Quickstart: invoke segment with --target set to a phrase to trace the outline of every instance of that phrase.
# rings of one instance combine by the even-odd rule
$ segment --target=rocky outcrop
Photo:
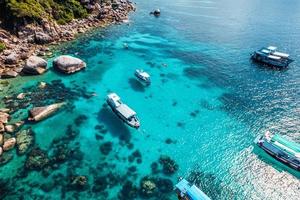
[[[29,148],[33,145],[33,139],[34,141],[33,133],[31,129],[26,129],[28,130],[23,130],[17,133],[16,136],[17,150],[18,154],[22,155],[27,152]]]
[[[16,143],[16,138],[12,137],[14,138],[10,138],[4,141],[4,143],[2,147],[3,149],[3,151],[7,151],[12,149],[12,147],[13,149]]]
[[[48,117],[54,113],[65,104],[63,103],[55,103],[57,104],[46,105],[48,106],[38,107],[32,108],[29,112],[29,116],[28,120],[31,121],[37,122],[42,120]]]
[[[22,71],[24,74],[35,75],[39,75],[44,73],[47,69],[47,61],[37,56],[32,56],[27,59],[27,60]]]
[[[55,21],[48,18],[41,19],[38,23],[27,23],[21,26],[19,24],[15,28],[17,32],[17,35],[13,35],[7,31],[0,28],[0,41],[4,43],[6,48],[3,52],[0,52],[0,74],[1,78],[14,78],[21,72],[26,75],[26,70],[23,71],[23,67],[26,61],[26,59],[33,55],[49,55],[52,53],[44,46],[50,43],[55,44],[62,41],[69,41],[75,38],[78,33],[82,33],[94,27],[103,27],[112,23],[127,22],[127,14],[135,8],[129,0],[117,0],[112,3],[108,2],[102,3],[95,1],[88,1],[88,0],[81,3],[88,9],[89,14],[86,18],[78,19],[74,19],[67,24],[59,25]],[[33,69],[33,72],[38,74],[42,72]],[[67,70],[66,72],[74,73],[74,70]],[[31,70],[27,73],[31,74]]]
[[[71,56],[65,55],[64,55],[57,57],[53,62],[53,67],[61,72],[68,74],[70,74],[76,72],[85,68],[86,67],[86,63],[79,59]]]

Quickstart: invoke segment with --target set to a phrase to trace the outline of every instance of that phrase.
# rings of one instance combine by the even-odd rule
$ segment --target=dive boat
[[[182,178],[175,186],[175,190],[177,194],[178,200],[211,200],[209,197],[196,186],[195,185],[190,183],[185,179]]]
[[[148,84],[146,85],[150,85],[151,84],[150,75],[146,72],[142,70],[138,69],[135,71],[135,76],[142,82]]]
[[[260,136],[256,138],[255,143],[262,149],[270,155],[279,161],[299,171],[300,171],[300,144],[290,141],[277,134],[273,135],[268,131],[267,131],[264,136]]]
[[[264,47],[259,50],[255,51],[251,56],[251,58],[255,61],[272,66],[280,68],[284,68],[288,66],[293,60],[289,58],[289,54],[284,53],[276,51],[277,49],[278,48],[274,46],[270,46],[266,48]]]
[[[119,96],[115,93],[111,93],[107,95],[107,102],[108,104],[111,108],[114,113],[121,119],[130,126],[135,128],[139,128],[140,127],[140,123],[139,120],[136,115],[136,112],[132,110],[132,109],[122,102]]]

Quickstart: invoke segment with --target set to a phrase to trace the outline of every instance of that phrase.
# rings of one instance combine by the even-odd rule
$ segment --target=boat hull
[[[290,63],[294,61],[290,59],[286,59],[283,61],[279,61],[271,59],[265,56],[260,55],[255,52],[254,52],[251,57],[252,60],[256,62],[264,64],[269,66],[278,68],[280,69],[287,68]]]
[[[111,109],[118,117],[119,118],[125,123],[131,127],[138,129],[140,126],[139,124],[137,125],[127,122],[129,121],[123,117],[124,116],[120,114],[111,104],[107,101],[108,104]]]
[[[283,151],[279,149],[269,142],[268,142],[265,140],[262,141],[264,142],[258,142],[257,140],[256,144],[263,150],[268,154],[277,160],[286,165],[298,171],[300,171],[300,163],[296,164],[298,163],[295,161],[293,163],[293,158],[291,158]]]

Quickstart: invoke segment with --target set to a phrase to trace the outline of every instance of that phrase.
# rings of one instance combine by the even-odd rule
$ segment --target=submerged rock
[[[74,176],[70,178],[70,182],[69,187],[72,189],[80,189],[78,190],[84,189],[84,188],[87,184],[88,179],[86,178],[88,177],[84,176],[80,175],[82,176]]]
[[[12,147],[13,149],[16,143],[16,138],[12,137],[14,138],[10,138],[6,140],[5,140],[2,149],[3,147],[3,151],[8,151],[12,149]]]
[[[64,105],[64,103],[55,103],[57,104],[53,104],[46,106],[40,107],[36,107],[30,110],[29,112],[30,118],[29,116],[28,120],[37,122],[42,120],[50,116],[51,115]]]
[[[143,178],[140,183],[140,192],[141,196],[146,197],[151,197],[156,196],[156,195],[158,191],[155,181],[155,179],[148,176],[147,176]]]
[[[0,166],[5,164],[9,162],[11,159],[12,161],[13,155],[14,154],[9,153],[5,152],[7,153],[3,153],[1,157],[0,155]]]
[[[85,68],[86,67],[86,63],[81,60],[81,59],[66,55],[64,55],[57,57],[53,62],[53,67],[58,70],[64,73],[69,74],[74,73]]]
[[[119,193],[118,197],[120,197],[118,198],[122,200],[135,199],[138,195],[138,188],[135,186],[134,186],[132,182],[128,181],[126,181]]]
[[[31,170],[41,170],[50,163],[48,157],[45,152],[38,148],[34,148],[29,154],[27,157],[25,164],[25,168]]]
[[[36,75],[43,74],[47,69],[47,61],[37,56],[32,56],[28,58],[22,71],[23,73],[32,75]]]
[[[175,173],[178,169],[179,167],[177,163],[168,156],[166,156],[162,155],[159,160],[159,162],[163,167],[163,173],[167,175],[171,175]]]
[[[101,153],[105,155],[107,155],[111,152],[112,148],[112,142],[106,142],[102,144],[101,143],[100,149]]]
[[[26,129],[28,130],[23,130],[17,133],[16,136],[17,146],[17,150],[18,154],[22,155],[23,154],[27,152],[29,148],[33,145],[33,141],[34,139],[33,134],[31,129]]]
[[[5,125],[5,131],[8,133],[12,133],[19,129],[24,123],[24,121],[20,121],[18,122],[14,123],[16,124],[11,124]]]

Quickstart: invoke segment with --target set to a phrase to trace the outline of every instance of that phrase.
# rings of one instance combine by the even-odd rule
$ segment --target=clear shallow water
[[[16,155],[10,163],[0,168],[1,178],[15,181],[16,194],[22,195],[27,199],[34,198],[77,198],[117,199],[119,191],[127,178],[139,187],[140,178],[151,174],[151,163],[158,161],[160,155],[168,155],[178,163],[179,169],[173,176],[166,176],[160,173],[153,176],[170,178],[174,184],[179,176],[188,176],[197,170],[201,183],[202,189],[214,199],[296,199],[299,195],[299,174],[278,163],[253,147],[254,138],[268,129],[274,132],[278,132],[300,143],[299,130],[299,91],[300,73],[297,65],[299,58],[300,27],[297,22],[299,6],[297,1],[293,1],[289,4],[279,1],[235,1],[231,0],[213,1],[168,1],[155,1],[150,3],[137,1],[138,11],[131,16],[131,21],[128,25],[112,26],[104,30],[95,30],[73,42],[61,45],[57,53],[74,55],[86,61],[88,66],[86,70],[70,76],[63,76],[51,71],[37,78],[25,77],[12,84],[23,87],[34,85],[40,81],[48,82],[59,79],[68,87],[77,90],[83,87],[89,92],[95,92],[97,96],[90,98],[81,97],[68,103],[76,107],[71,111],[63,110],[51,118],[32,126],[35,133],[35,143],[43,150],[50,151],[52,141],[66,134],[66,127],[71,124],[79,133],[76,138],[70,141],[69,148],[80,150],[82,156],[63,163],[46,178],[39,172],[30,172],[26,178],[13,178],[23,166],[25,158]],[[290,53],[295,60],[286,71],[275,71],[255,65],[249,61],[249,54],[255,49],[268,44],[276,45],[281,49]],[[104,107],[106,95],[110,91],[117,92],[125,102],[137,111],[142,124],[139,130],[129,128],[121,123],[108,108]],[[88,189],[82,191],[68,190],[64,183],[53,186],[51,191],[46,192],[41,185],[53,183],[54,177],[60,173],[66,176],[60,179],[67,182],[69,174],[84,175],[88,177]],[[118,175],[117,182],[113,187],[97,193],[92,190],[96,176]],[[140,67],[150,72],[153,84],[145,89],[133,77],[134,70]],[[102,155],[98,148],[105,142],[113,142],[112,151],[107,155]],[[128,157],[136,150],[140,150],[142,157],[142,163],[129,162]],[[95,126],[101,124],[109,131],[101,139],[94,137],[99,134]],[[157,7],[161,8],[163,14],[158,19],[148,15],[149,11]],[[79,125],[74,125],[74,119],[83,114],[88,118]],[[137,168],[136,175],[130,176],[127,172],[132,165]],[[129,50],[122,49],[124,41],[129,44]],[[162,195],[171,199],[177,198],[170,193]],[[167,138],[177,141],[171,144],[164,143]],[[21,87],[16,87],[15,91],[21,92]]]

